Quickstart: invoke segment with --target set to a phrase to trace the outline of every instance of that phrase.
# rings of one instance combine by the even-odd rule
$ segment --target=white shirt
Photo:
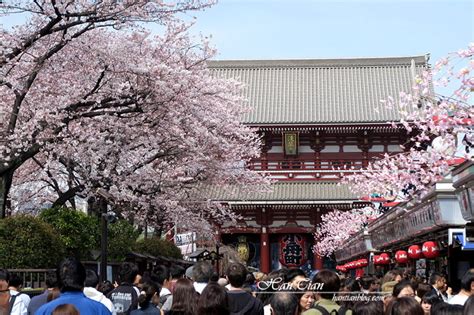
[[[23,301],[23,303],[27,308],[29,304],[31,300],[31,298],[26,294],[19,294],[21,293],[15,290],[10,289],[10,295],[14,295],[18,296],[16,298],[17,301],[19,299]]]
[[[272,315],[272,311],[271,306],[269,303],[267,306],[266,304],[263,308],[264,311],[264,315]]]
[[[171,293],[172,292],[168,289],[164,287],[162,287],[159,295],[161,297],[166,295],[170,295]]]
[[[436,288],[434,288],[438,296],[440,296],[444,302],[447,302],[447,298]]]
[[[207,285],[207,283],[202,283],[194,282],[193,285],[197,293],[198,292],[200,295],[204,289]]]
[[[448,303],[454,305],[454,304],[459,305],[464,305],[467,300],[469,297],[469,296],[458,294],[456,295],[455,295],[450,299],[449,299]]]
[[[15,301],[12,308],[11,315],[27,315],[27,307],[24,303],[22,299],[18,297],[16,297]],[[11,295],[10,299],[14,297],[12,296],[17,294],[12,294],[12,290],[10,290],[10,295]]]
[[[114,315],[116,314],[112,301],[109,299],[101,292],[92,287],[85,287],[83,291],[83,292],[85,296],[100,303],[107,307],[112,314]]]

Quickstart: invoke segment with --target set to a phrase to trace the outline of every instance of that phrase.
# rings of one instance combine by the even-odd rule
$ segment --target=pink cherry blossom
[[[349,240],[351,236],[359,232],[372,220],[381,215],[380,212],[371,207],[367,207],[360,209],[353,209],[349,211],[334,210],[321,216],[321,223],[316,226],[315,239],[315,244],[313,248],[314,252],[321,256],[331,256],[336,250],[340,248]]]
[[[373,161],[364,172],[346,176],[342,182],[349,185],[352,190],[361,196],[371,193],[377,193],[388,198],[394,198],[406,200],[427,194],[432,188],[434,184],[443,178],[450,172],[452,165],[456,158],[472,158],[472,149],[460,152],[459,145],[464,136],[466,140],[472,138],[472,123],[474,115],[474,109],[469,100],[474,81],[470,75],[472,67],[471,59],[474,52],[472,44],[468,49],[462,50],[437,62],[434,71],[437,77],[433,77],[433,71],[428,70],[415,80],[412,94],[401,93],[399,104],[390,106],[398,109],[402,120],[391,123],[396,126],[403,126],[411,136],[411,142],[408,146],[404,144],[405,152],[401,153],[386,155],[381,159]],[[432,89],[433,85],[446,85],[447,81],[458,86],[452,95],[442,96],[435,94]],[[459,76],[455,74],[453,62],[458,69]]]
[[[206,185],[234,184],[247,189],[266,189],[267,179],[245,167],[247,161],[259,155],[260,140],[254,130],[240,124],[239,117],[248,110],[241,96],[239,82],[214,77],[205,62],[215,54],[205,41],[196,43],[187,34],[189,26],[179,22],[176,13],[208,6],[208,1],[187,1],[169,2],[140,0],[118,1],[42,1],[8,1],[6,9],[27,11],[32,15],[31,20],[11,31],[2,30],[0,34],[0,111],[4,124],[0,126],[4,141],[0,141],[0,209],[5,208],[8,195],[12,212],[30,207],[36,209],[46,203],[72,205],[76,202],[94,197],[104,198],[121,214],[152,225],[179,225],[184,228],[211,229],[210,221],[216,223],[236,218],[230,210],[203,197],[202,191]],[[164,30],[162,35],[153,36],[143,27],[143,22],[161,22]]]

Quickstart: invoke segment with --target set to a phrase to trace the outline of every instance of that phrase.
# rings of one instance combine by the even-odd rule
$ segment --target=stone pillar
[[[271,271],[270,254],[270,250],[269,235],[266,227],[262,227],[261,235],[260,240],[260,271],[264,273],[268,273]]]

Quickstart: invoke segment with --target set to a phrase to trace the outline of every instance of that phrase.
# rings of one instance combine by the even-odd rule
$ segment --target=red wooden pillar
[[[271,271],[270,258],[270,250],[269,235],[267,232],[267,228],[262,226],[262,230],[260,240],[260,271],[264,273],[268,273]]]
[[[320,256],[315,253],[313,255],[313,269],[315,270],[319,270],[323,269],[323,257]]]
[[[313,253],[313,269],[315,270],[319,270],[323,269],[323,257],[321,257],[315,253]],[[320,208],[316,208],[315,226],[316,226],[321,223],[321,217],[323,213],[322,212]]]

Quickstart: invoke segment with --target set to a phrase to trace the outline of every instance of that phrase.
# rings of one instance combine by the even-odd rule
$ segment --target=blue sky
[[[363,1],[349,0],[220,0],[218,4],[202,12],[189,14],[198,17],[192,32],[212,36],[211,41],[219,52],[217,59],[275,59],[404,56],[431,53],[431,63],[450,52],[466,47],[473,39],[473,31],[474,1],[464,0],[367,0]]]
[[[220,0],[216,5],[201,12],[188,12],[187,17],[197,16],[196,24],[192,28],[192,33],[212,36],[211,43],[219,50],[216,59],[283,59],[316,58],[369,57],[421,55],[427,53],[431,53],[431,63],[449,53],[465,47],[474,40],[474,0]],[[7,27],[22,20],[17,17],[1,17],[0,23]]]

